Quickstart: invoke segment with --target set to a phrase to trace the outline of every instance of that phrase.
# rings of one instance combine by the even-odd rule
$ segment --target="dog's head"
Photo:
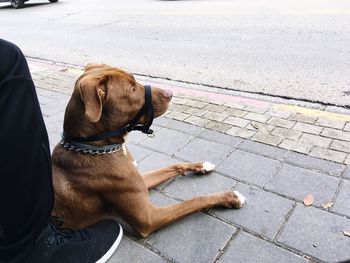
[[[76,136],[85,137],[99,133],[118,129],[130,123],[145,103],[145,90],[144,86],[138,83],[132,75],[119,69],[102,64],[88,64],[85,68],[85,72],[80,76],[76,82],[74,91],[66,109],[64,125],[64,130],[72,136]],[[151,90],[154,113],[155,118],[165,113],[172,97],[172,92],[160,89],[153,86]],[[143,124],[148,121],[146,116],[142,116],[137,122]]]

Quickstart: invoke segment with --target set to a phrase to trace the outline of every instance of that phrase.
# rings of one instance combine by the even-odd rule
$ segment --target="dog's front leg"
[[[195,163],[180,163],[171,165],[165,168],[145,173],[142,176],[148,189],[150,189],[172,178],[181,175],[185,175],[187,171],[188,172],[192,171],[198,173],[203,173],[208,172],[203,168],[203,164],[202,162],[199,162]]]
[[[199,196],[193,198],[173,205],[158,207],[151,203],[148,194],[148,189],[141,175],[137,173],[137,169],[133,166],[134,170],[128,170],[130,174],[124,173],[122,177],[110,176],[110,185],[118,186],[118,188],[110,188],[109,191],[103,190],[104,199],[113,205],[115,213],[119,215],[139,233],[143,238],[148,237],[151,233],[191,214],[199,211],[217,206],[239,208],[243,206],[244,202],[244,197],[235,191],[229,191],[217,193],[209,195]],[[190,168],[196,171],[201,166],[194,164],[185,164],[185,170],[183,166],[182,172]],[[172,175],[181,174],[179,170],[171,169],[178,172]],[[172,173],[168,172],[167,175]]]
[[[136,231],[138,231],[141,236],[145,238],[149,236],[153,232],[164,227],[189,215],[195,212],[211,208],[217,206],[221,206],[229,208],[240,208],[243,206],[245,198],[239,193],[235,191],[229,191],[208,195],[195,197],[189,200],[184,201],[173,205],[161,207],[157,207],[150,204],[149,208],[146,214],[148,214],[147,220],[133,220],[136,224],[133,226]],[[145,219],[144,214],[139,218]]]

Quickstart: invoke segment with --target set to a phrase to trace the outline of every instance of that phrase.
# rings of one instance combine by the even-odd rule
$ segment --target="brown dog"
[[[148,190],[172,178],[190,171],[201,173],[206,172],[203,163],[181,163],[141,175],[134,164],[134,160],[124,144],[124,138],[129,130],[138,129],[146,133],[150,133],[149,127],[153,119],[153,115],[149,108],[153,108],[155,118],[165,113],[172,96],[172,92],[153,87],[151,90],[136,82],[133,76],[121,70],[104,65],[96,64],[90,64],[86,66],[84,74],[77,80],[74,91],[66,109],[64,123],[65,139],[53,150],[53,178],[55,194],[55,205],[53,214],[64,219],[64,225],[73,228],[81,228],[103,219],[112,218],[120,215],[141,237],[147,237],[154,231],[172,223],[192,213],[216,206],[239,208],[244,204],[244,198],[239,193],[230,191],[197,197],[177,204],[158,208],[149,201]]]

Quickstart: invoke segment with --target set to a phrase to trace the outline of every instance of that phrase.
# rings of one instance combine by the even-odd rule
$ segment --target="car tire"
[[[11,6],[16,9],[18,9],[24,7],[24,1],[20,0],[11,0]]]

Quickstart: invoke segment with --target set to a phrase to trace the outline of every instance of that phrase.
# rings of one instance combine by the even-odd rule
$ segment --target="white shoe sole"
[[[120,230],[120,231],[119,235],[111,247],[102,258],[95,262],[98,263],[103,263],[107,262],[114,253],[117,248],[119,245],[121,241],[123,234],[123,230],[121,226],[119,224]]]

